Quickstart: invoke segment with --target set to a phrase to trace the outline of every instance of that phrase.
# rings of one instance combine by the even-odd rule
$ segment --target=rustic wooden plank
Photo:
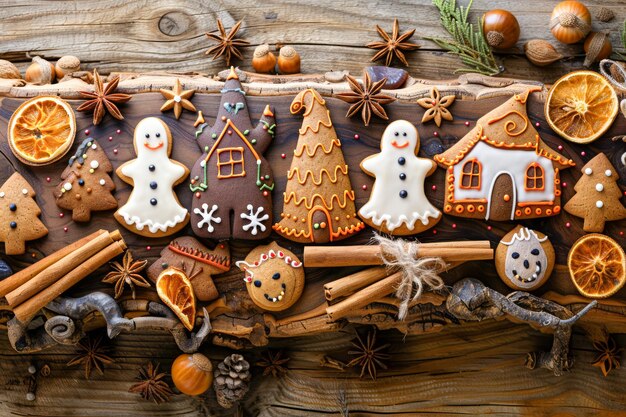
[[[436,36],[448,36],[439,23],[438,12],[429,0],[394,2],[392,6],[382,3],[371,3],[366,0],[352,1],[338,1],[326,0],[310,3],[282,0],[269,0],[261,3],[255,0],[224,0],[207,2],[198,0],[164,0],[129,2],[118,0],[89,0],[78,3],[68,0],[50,3],[28,0],[18,4],[7,2],[0,11],[3,45],[0,58],[21,62],[21,68],[25,67],[27,53],[43,56],[52,60],[67,54],[79,56],[89,69],[96,66],[104,72],[124,70],[136,71],[173,70],[215,73],[225,67],[222,61],[212,61],[203,54],[210,45],[203,33],[216,29],[215,17],[245,21],[245,36],[253,46],[244,49],[244,61],[238,64],[249,70],[254,46],[264,43],[294,45],[301,55],[304,72],[322,72],[334,69],[346,69],[358,74],[374,53],[363,46],[377,38],[373,25],[378,24],[389,30],[395,17],[401,19],[401,30],[417,28],[416,39],[423,49],[409,54],[410,72],[421,77],[438,79],[451,77],[459,64],[457,59],[444,53],[433,43],[422,38]],[[551,82],[568,70],[582,67],[582,46],[559,45],[550,34],[548,23],[553,4],[540,0],[518,1],[506,0],[498,2],[498,7],[510,10],[516,15],[522,28],[520,41],[516,48],[501,54],[507,75]],[[531,38],[551,40],[563,54],[572,59],[541,69],[530,64],[523,56],[522,45]],[[593,0],[584,2],[594,15],[601,6],[610,7],[617,16],[610,24],[594,20],[593,30],[610,29],[614,49],[625,52],[619,41],[618,30],[626,16],[626,10],[620,0]],[[477,19],[492,6],[489,2],[474,2],[472,17]]]

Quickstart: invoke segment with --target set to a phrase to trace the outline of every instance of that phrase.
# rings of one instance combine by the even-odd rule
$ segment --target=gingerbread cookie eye
[[[258,247],[249,253],[245,260],[235,263],[245,274],[246,288],[253,302],[262,309],[270,311],[281,311],[290,307],[300,298],[304,285],[304,274],[302,263],[293,253],[280,247],[275,243]]]
[[[521,226],[517,227],[504,236],[497,247],[495,258],[497,272],[506,285],[517,290],[533,291],[544,284],[549,277],[553,267],[555,254],[552,245],[544,234]]]

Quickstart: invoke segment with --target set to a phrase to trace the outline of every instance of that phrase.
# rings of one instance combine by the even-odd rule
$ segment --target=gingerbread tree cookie
[[[64,171],[61,176],[62,181],[57,188],[56,195],[56,203],[60,208],[72,210],[72,219],[77,222],[86,222],[90,220],[92,211],[103,211],[117,208],[118,204],[112,193],[116,187],[109,175],[113,170],[111,163],[100,145],[92,138],[87,138],[81,144],[74,155],[70,158],[68,167]]]
[[[5,242],[5,253],[8,255],[17,255],[25,253],[25,242],[37,239],[47,235],[48,231],[39,218],[41,211],[34,199],[36,193],[23,176],[16,172],[0,187],[0,241]]]
[[[526,106],[531,93],[541,88],[535,88],[514,96],[479,119],[473,129],[446,151],[434,157],[435,161],[446,170],[446,177],[444,213],[461,217],[501,221],[536,218],[557,215],[561,210],[561,188],[560,171],[575,166],[574,162],[549,147],[541,138],[529,119]]]
[[[622,192],[617,184],[619,177],[617,172],[609,160],[604,154],[600,153],[587,163],[582,169],[583,174],[574,187],[576,193],[564,206],[565,211],[573,215],[584,219],[583,230],[587,232],[602,232],[606,221],[620,220],[626,218],[626,209],[620,201]]]
[[[363,229],[365,225],[357,216],[354,203],[355,197],[348,174],[348,168],[341,149],[341,145],[331,121],[330,114],[321,95],[312,88],[299,93],[292,102],[290,110],[293,115],[304,111],[304,117],[288,176],[288,180],[284,197],[284,206],[281,215],[282,219],[272,227],[277,233],[293,241],[304,243],[323,243],[341,240]]]
[[[274,136],[275,123],[273,113],[267,105],[259,122],[253,129],[244,91],[235,71],[232,67],[224,86],[218,115],[214,125],[209,128],[206,124],[202,124],[196,136],[203,153],[192,168],[190,189],[193,193],[191,222],[194,233],[200,237],[218,239],[227,239],[231,237],[239,239],[263,239],[271,234],[272,212],[271,192],[275,188],[270,165],[263,156]]]
[[[182,229],[189,220],[189,214],[187,209],[181,205],[174,191],[173,187],[184,181],[188,174],[188,169],[181,163],[170,159],[173,141],[169,127],[159,118],[149,117],[140,121],[135,128],[133,143],[137,158],[129,161],[120,166],[116,171],[117,175],[125,182],[134,187],[127,202],[116,211],[115,217],[123,226],[137,234],[148,237],[160,237],[170,235]]]
[[[437,166],[432,160],[416,157],[420,144],[420,140],[417,130],[409,121],[399,120],[390,124],[384,132],[380,144],[381,152],[371,156],[362,161],[361,167],[367,174],[376,177],[368,202],[359,210],[359,214],[364,221],[372,227],[390,234],[401,235],[415,234],[428,229],[438,223],[441,218],[441,212],[430,203],[425,194],[424,187],[425,178],[434,172]]]

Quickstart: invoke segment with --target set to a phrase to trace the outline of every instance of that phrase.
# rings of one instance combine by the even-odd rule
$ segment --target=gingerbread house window
[[[481,171],[482,167],[479,161],[475,159],[473,159],[466,162],[463,166],[461,176],[461,182],[460,187],[464,189],[480,189],[481,185]]]
[[[226,148],[217,150],[217,156],[218,178],[223,179],[237,177],[245,177],[245,171],[243,154],[244,148],[242,147],[237,147],[235,148]]]
[[[525,180],[525,189],[528,191],[539,191],[544,190],[544,170],[539,164],[532,162],[528,167],[526,171]]]

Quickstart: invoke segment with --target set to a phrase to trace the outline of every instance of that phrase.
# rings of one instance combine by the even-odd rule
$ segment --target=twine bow
[[[398,315],[398,320],[404,320],[408,312],[409,304],[419,299],[425,289],[437,290],[443,288],[444,283],[438,273],[446,269],[447,265],[444,260],[438,257],[418,257],[419,247],[419,241],[412,242],[402,239],[394,240],[375,234],[373,239],[381,248],[381,257],[385,265],[392,270],[399,270],[402,274],[402,279],[395,292],[395,296],[401,300]]]

